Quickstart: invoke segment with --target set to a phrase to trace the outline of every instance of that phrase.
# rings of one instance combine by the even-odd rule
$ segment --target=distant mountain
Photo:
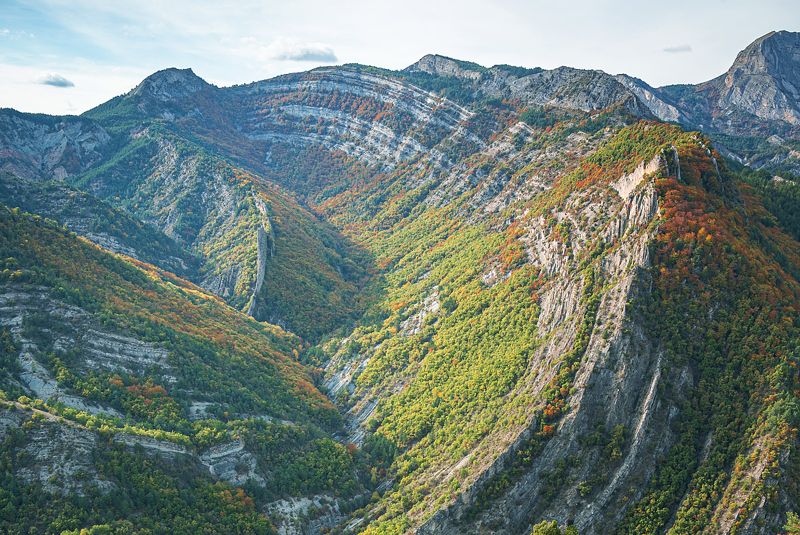
[[[431,77],[456,80],[462,94],[465,87],[470,98],[501,98],[529,105],[590,111],[616,105],[626,106],[630,112],[645,118],[650,114],[661,120],[678,123],[688,128],[701,130],[713,136],[727,156],[755,168],[769,168],[800,173],[800,161],[797,144],[800,137],[799,79],[800,33],[783,31],[770,33],[756,40],[738,55],[728,72],[710,81],[696,85],[678,85],[655,88],[641,80],[627,75],[610,76],[598,71],[588,71],[564,67],[551,70],[514,68],[506,66],[487,67],[435,55],[428,55],[404,70],[407,74],[422,73]],[[450,90],[449,95],[459,97]]]
[[[797,436],[800,418],[797,342],[800,337],[800,137],[798,133],[798,34],[780,31],[760,38],[741,53],[727,74],[696,86],[653,87],[634,77],[563,67],[548,70],[472,63],[430,54],[399,72],[362,65],[325,67],[234,87],[215,87],[186,69],[159,70],[128,92],[78,117],[53,117],[0,110],[0,437],[0,529],[11,532],[149,532],[512,534],[549,531],[588,534],[771,534],[787,530],[800,506]]]
[[[18,176],[43,180],[50,179],[63,179],[69,175],[78,173],[101,160],[104,155],[103,150],[111,138],[105,130],[89,120],[71,116],[63,117],[20,113],[14,110],[2,108],[0,112],[0,147],[2,147],[2,165],[0,171]]]
[[[655,89],[641,81],[622,75],[618,78],[632,90],[656,117],[715,134],[728,154],[741,162],[755,167],[782,168],[796,173],[800,171],[800,154],[796,151],[800,133],[800,38],[800,32],[771,32],[755,41],[740,53],[727,73],[702,84],[668,86]]]
[[[584,111],[602,110],[614,106],[630,105],[635,113],[639,107],[630,91],[613,77],[603,72],[561,67],[553,70],[527,69],[502,65],[487,68],[471,63],[435,55],[427,55],[402,71],[409,74],[424,73],[432,76],[459,79],[472,90],[474,98],[484,98],[507,99],[523,105],[543,106]]]
[[[698,87],[698,92],[708,95],[709,100],[713,99],[712,116],[712,124],[715,119],[722,129],[726,122],[734,128],[735,115],[736,111],[754,116],[764,121],[786,122],[794,127],[800,123],[800,34],[782,31],[770,33],[758,39],[739,54],[732,66],[726,74]]]

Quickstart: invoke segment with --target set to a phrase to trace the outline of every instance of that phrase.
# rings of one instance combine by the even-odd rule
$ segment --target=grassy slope
[[[224,306],[219,300],[196,287],[150,265],[111,255],[102,249],[76,238],[41,219],[2,209],[2,256],[5,260],[4,280],[24,281],[60,290],[66,299],[100,316],[107,325],[161,343],[174,343],[179,351],[182,343],[203,345],[218,357],[219,377],[232,376],[232,366],[254,366],[250,374],[277,387],[274,400],[263,399],[277,414],[298,415],[319,412],[320,416],[334,412],[322,395],[313,388],[303,368],[292,360],[290,353],[299,341],[275,327],[258,323]],[[259,399],[270,392],[258,392]],[[197,366],[209,366],[199,361]],[[238,380],[250,380],[245,376]]]

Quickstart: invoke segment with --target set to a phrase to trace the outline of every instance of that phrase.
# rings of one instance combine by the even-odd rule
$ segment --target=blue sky
[[[400,69],[430,51],[489,65],[500,63],[547,68],[565,65],[636,75],[654,85],[705,81],[725,71],[738,51],[760,35],[775,29],[800,30],[800,8],[795,0],[705,0],[658,2],[618,0],[535,0],[387,1],[249,0],[204,2],[139,0],[135,2],[104,0],[0,0],[0,106],[35,112],[78,114],[135,86],[144,76],[168,66],[190,67],[206,80],[221,85],[243,83],[326,64],[357,62]]]

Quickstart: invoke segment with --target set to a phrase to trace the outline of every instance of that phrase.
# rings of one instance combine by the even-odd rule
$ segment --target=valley
[[[354,64],[325,67],[242,85],[217,88],[188,69],[159,70],[128,92],[75,117],[0,111],[0,527],[9,533],[199,533],[530,534],[789,533],[798,505],[798,346],[800,322],[800,129],[800,33],[771,32],[742,50],[727,73],[704,84],[655,88],[634,77],[573,68],[488,67],[432,54],[399,71]]]

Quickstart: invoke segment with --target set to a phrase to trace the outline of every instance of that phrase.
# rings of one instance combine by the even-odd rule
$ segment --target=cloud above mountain
[[[48,74],[38,80],[39,84],[51,86],[61,88],[65,88],[74,87],[75,85],[72,81],[58,74]]]
[[[671,46],[663,48],[663,51],[667,53],[688,53],[692,52],[692,47],[688,44],[681,44],[683,45]]]
[[[322,43],[310,42],[302,42],[286,39],[277,39],[266,47],[266,53],[268,57],[275,60],[286,61],[330,62],[336,62],[338,59],[333,49],[328,45]]]

